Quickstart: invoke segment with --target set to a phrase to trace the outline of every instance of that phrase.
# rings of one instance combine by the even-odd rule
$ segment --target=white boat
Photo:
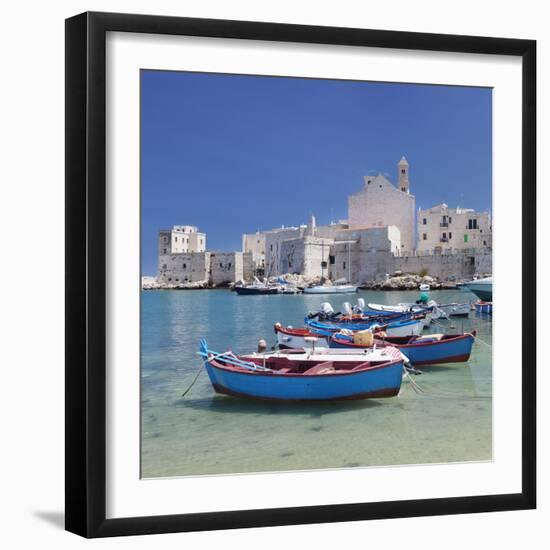
[[[492,301],[492,277],[487,277],[480,279],[474,280],[466,283],[465,282],[463,286],[478,296],[481,300],[486,301]]]
[[[432,319],[446,319],[452,316],[466,316],[470,314],[471,308],[470,303],[459,303],[439,304],[432,299],[427,305],[432,307]]]
[[[384,331],[388,336],[407,336],[420,335],[424,329],[425,323],[425,319],[415,319],[415,320],[396,322],[390,324]]]
[[[306,294],[336,294],[353,293],[357,292],[357,286],[346,284],[335,284],[333,285],[317,285],[312,287],[306,288],[302,291]]]
[[[302,352],[297,352],[297,350],[278,350],[273,352],[255,353],[239,357],[252,359],[263,358],[268,359],[274,357],[288,357],[288,361],[328,361],[369,361],[378,362],[391,359],[401,359],[408,363],[408,359],[396,348],[392,346],[386,346],[378,348],[376,346],[372,348],[364,348],[360,350],[354,349],[319,347],[306,349]]]

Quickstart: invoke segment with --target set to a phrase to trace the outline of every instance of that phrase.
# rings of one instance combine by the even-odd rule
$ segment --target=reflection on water
[[[216,474],[479,460],[491,459],[491,316],[471,313],[468,319],[439,322],[432,332],[455,332],[476,328],[478,336],[469,362],[443,366],[422,367],[423,374],[414,378],[420,391],[405,381],[399,397],[347,402],[312,404],[282,404],[252,401],[215,394],[204,371],[184,399],[180,395],[191,383],[201,365],[197,353],[199,338],[206,338],[211,348],[218,351],[250,352],[255,349],[259,338],[265,338],[269,345],[275,344],[274,321],[301,327],[305,313],[319,309],[320,303],[328,298],[338,310],[344,298],[306,295],[262,296],[240,296],[225,290],[205,291],[150,291],[142,293],[142,476],[148,477]],[[368,302],[391,303],[416,300],[418,292],[364,292],[357,294]],[[472,301],[476,296],[465,292],[434,291],[429,294],[439,302]]]

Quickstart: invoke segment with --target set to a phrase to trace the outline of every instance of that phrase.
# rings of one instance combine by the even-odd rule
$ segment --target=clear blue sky
[[[444,202],[453,207],[460,206],[483,210],[491,210],[492,148],[492,93],[491,89],[439,86],[175,72],[141,71],[141,166],[142,272],[153,276],[157,270],[157,232],[176,224],[193,224],[206,233],[209,250],[241,250],[241,233],[305,223],[312,213],[320,224],[347,218],[347,196],[363,187],[363,175],[383,172],[395,183],[398,161],[404,154],[410,163],[411,192],[416,196],[416,207],[426,208]]]

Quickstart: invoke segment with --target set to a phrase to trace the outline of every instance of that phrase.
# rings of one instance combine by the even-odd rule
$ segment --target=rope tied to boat
[[[492,348],[492,344],[490,344],[486,342],[477,336],[470,332],[471,336],[477,341],[487,346],[488,347]],[[447,327],[441,323],[434,319],[432,319],[432,323],[433,323],[445,330]]]
[[[201,346],[200,351],[196,353],[205,359],[200,366],[190,386],[183,392],[181,397],[185,397],[197,380],[205,364],[211,361],[219,358],[223,358],[225,362],[248,369],[252,371],[258,371],[273,372],[272,369],[250,362],[243,361],[234,356],[232,352],[228,351],[220,353],[216,353],[209,350],[208,349],[205,341],[201,341]],[[264,358],[264,365],[265,363],[265,356]]]
[[[434,392],[426,389],[420,386],[411,376],[408,369],[404,369],[405,378],[408,379],[413,389],[417,394],[421,395],[423,394],[427,396],[449,398],[469,399],[473,400],[480,399],[482,400],[487,399],[492,399],[491,395],[486,396],[482,395],[467,395],[458,393],[441,391]]]

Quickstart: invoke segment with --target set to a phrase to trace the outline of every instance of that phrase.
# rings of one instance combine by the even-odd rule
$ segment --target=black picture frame
[[[87,537],[98,537],[300,524],[528,509],[536,507],[536,354],[533,339],[536,332],[536,190],[536,41],[527,40],[265,23],[106,13],[84,13],[66,20],[66,530]],[[506,55],[520,57],[522,61],[523,118],[522,123],[522,268],[523,284],[522,337],[531,344],[522,348],[522,489],[521,493],[452,498],[284,508],[106,519],[106,173],[106,98],[106,35],[107,31],[280,41],[288,42]]]

